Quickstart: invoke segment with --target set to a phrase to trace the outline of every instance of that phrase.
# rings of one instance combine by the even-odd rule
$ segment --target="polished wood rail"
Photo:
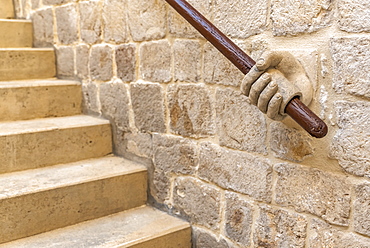
[[[185,0],[165,0],[182,16],[196,29],[243,73],[246,75],[255,64],[255,61],[251,58],[241,49],[216,27]],[[326,124],[304,104],[297,98],[295,98],[290,101],[285,110],[286,113],[293,119],[313,137],[321,138],[327,135],[328,129]]]

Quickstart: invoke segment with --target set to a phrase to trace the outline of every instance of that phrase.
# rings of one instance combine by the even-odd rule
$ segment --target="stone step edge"
[[[20,88],[41,87],[50,87],[71,86],[81,86],[82,84],[81,82],[73,80],[67,80],[57,79],[51,78],[53,79],[40,79],[22,80],[18,80],[0,81],[0,89],[9,88]]]

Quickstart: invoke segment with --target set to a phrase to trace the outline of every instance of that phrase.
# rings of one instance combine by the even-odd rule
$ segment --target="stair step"
[[[33,79],[42,79],[51,78],[56,75],[55,62],[55,57],[54,50],[50,48],[0,48],[0,81],[12,80]]]
[[[59,117],[71,115],[76,115],[81,113],[81,106],[82,98],[81,85],[79,82],[59,80],[29,80],[25,81],[20,81],[0,82],[0,96],[2,100],[2,104],[0,106],[0,121],[10,121],[25,120],[48,117]]]
[[[0,19],[0,48],[13,48],[28,47],[32,47],[33,39],[33,31],[32,22],[27,20],[16,20]]]
[[[14,16],[14,12],[13,1],[11,0],[3,0],[1,1],[0,10],[0,18],[13,18]]]
[[[0,169],[0,173],[10,172],[43,167],[63,163],[75,162],[79,160],[100,157],[112,153],[111,134],[111,130],[109,121],[89,116],[79,115],[77,116],[37,119],[25,121],[7,122],[0,123],[0,158],[1,164]]]
[[[1,248],[33,248],[48,247],[59,248],[82,247],[125,247],[146,248],[150,247],[161,248],[191,248],[191,232],[189,224],[183,221],[147,206],[145,206],[95,220],[89,221],[61,229],[56,230],[31,237],[0,245]]]
[[[146,168],[122,158],[110,156],[102,158],[89,160],[68,164],[64,164],[37,169],[0,175],[0,213],[1,217],[0,226],[0,243],[22,238],[89,220],[105,216],[132,208],[140,206],[146,203],[147,179]]]

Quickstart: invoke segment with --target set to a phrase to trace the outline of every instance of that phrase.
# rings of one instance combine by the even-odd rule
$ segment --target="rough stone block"
[[[109,81],[113,76],[113,54],[112,49],[110,46],[106,45],[94,45],[92,48],[90,58],[90,72],[92,79],[103,81]]]
[[[321,217],[330,223],[343,226],[348,226],[349,222],[350,208],[350,187],[344,178],[329,173],[323,172],[317,169],[307,168],[291,164],[279,164],[275,166],[278,177],[276,187],[276,203],[285,206],[291,206],[300,212],[307,212]]]
[[[256,2],[252,0],[235,0],[231,2],[223,0],[214,0],[214,8],[215,16],[214,21],[216,26],[222,31],[228,35],[235,38],[246,38],[252,35],[258,34],[263,32],[267,28],[267,23],[268,5],[269,1],[263,0]]]
[[[50,47],[53,45],[54,39],[54,29],[53,31],[54,20],[53,15],[52,8],[46,8],[37,11],[33,13],[32,17],[33,29],[33,36],[34,40],[33,42],[35,47]]]
[[[339,0],[338,2],[339,22],[338,22],[340,29],[349,32],[370,32],[370,2],[366,1],[358,0]]]
[[[67,3],[71,1],[72,0],[42,0],[44,5],[58,5]]]
[[[123,43],[128,41],[128,36],[127,19],[127,11],[124,2],[126,1],[118,0],[105,0],[104,3],[102,17],[104,25],[104,40],[107,42]],[[134,1],[130,1],[130,6]]]
[[[74,75],[75,65],[74,60],[75,62],[75,55],[73,47],[67,46],[57,47],[56,50],[57,74],[59,78],[72,78]]]
[[[273,152],[275,157],[296,162],[300,162],[304,160],[308,156],[313,154],[313,149],[311,145],[312,140],[308,134],[303,131],[299,131],[288,127],[280,122],[273,122],[270,126],[270,130],[271,134],[270,139],[270,147]]]
[[[328,247],[332,247],[361,248],[366,248],[370,247],[370,243],[369,239],[363,237],[349,232],[344,232],[337,230],[321,220],[314,219],[311,221],[310,230],[311,236],[309,239],[308,246],[309,248]]]
[[[170,44],[166,41],[158,41],[154,42],[150,42],[142,44],[140,48],[140,73],[142,78],[149,81],[156,82],[168,82],[172,80],[171,65],[172,61],[171,54],[171,49]]]
[[[254,241],[255,247],[304,247],[305,245],[306,237],[307,221],[305,217],[301,215],[283,210],[270,207],[271,206],[260,206],[259,213],[255,225]]]
[[[221,191],[218,189],[210,185],[208,185],[199,180],[193,178],[187,177],[177,177],[174,182],[173,199],[174,208],[180,212],[188,217],[192,223],[204,226],[211,229],[215,230],[219,228],[221,218],[220,215],[220,211]]]
[[[89,44],[93,44],[101,41],[101,37],[102,31],[101,26],[101,5],[99,1],[90,1],[86,2],[79,2],[80,20],[80,29],[81,37],[82,41]]]
[[[122,80],[125,82],[130,82],[135,81],[136,77],[136,45],[132,44],[126,44],[116,47],[115,54],[115,55],[117,70],[117,76]]]
[[[143,133],[125,133],[124,136],[124,150],[125,150],[122,154],[129,154],[135,156],[139,158],[147,158],[151,159],[153,155],[153,147],[152,136],[151,134]]]
[[[215,183],[221,187],[245,194],[246,194],[258,200],[269,202],[271,201],[272,168],[268,160],[261,158],[242,152],[225,149],[211,143],[203,143],[200,150],[199,177],[202,179]]]
[[[296,35],[302,33],[309,33],[314,32],[329,25],[331,21],[333,4],[331,0],[319,0],[303,1],[297,0],[289,1],[273,0],[271,7],[271,17],[274,35],[280,36],[291,35]]]
[[[100,85],[100,94],[101,112],[104,117],[110,120],[113,125],[117,128],[124,131],[129,131],[129,99],[127,86],[123,83],[118,81],[113,81],[115,82],[104,83]]]
[[[370,51],[368,48],[370,45],[370,38],[364,36],[362,37],[351,37],[331,38],[331,52],[334,63],[333,71],[334,73],[333,86],[339,94],[343,92],[358,96],[364,96],[370,98]]]
[[[225,227],[225,232],[227,237],[236,242],[240,245],[246,247],[250,246],[250,240],[252,229],[253,213],[253,209],[249,202],[242,198],[237,194],[230,192],[226,192],[226,196],[225,221],[226,222]]]
[[[154,189],[152,194],[158,202],[164,202],[169,199],[170,192],[171,190],[169,184],[172,173],[173,174],[191,175],[195,173],[196,166],[198,165],[198,150],[195,142],[174,136],[153,134],[153,141],[154,153],[153,162],[154,167],[153,180]]]
[[[85,79],[88,77],[89,73],[88,64],[89,66],[89,46],[84,44],[80,44],[76,46],[76,69],[77,77],[81,79]]]
[[[172,132],[180,135],[194,137],[206,137],[215,133],[214,115],[213,106],[210,97],[210,91],[202,84],[183,84],[179,85],[170,85],[168,88],[168,103],[170,114],[170,126]]]
[[[73,4],[74,5],[70,5],[60,6],[55,8],[56,19],[57,33],[59,40],[62,44],[71,44],[77,41],[78,41],[78,26],[77,22],[78,18],[78,14],[76,8],[77,7]]]
[[[139,41],[160,39],[164,37],[166,33],[166,3],[162,1],[152,0],[138,0],[134,1],[130,1],[130,4],[128,4],[128,16],[130,21],[129,24],[131,35],[134,41]]]
[[[218,89],[216,93],[217,130],[220,137],[220,145],[241,150],[266,154],[266,137],[267,131],[265,118],[261,112],[254,106],[247,102],[247,97],[241,94],[239,90],[225,89]]]
[[[360,101],[355,103],[344,101],[336,101],[335,106],[339,129],[334,136],[330,149],[330,156],[339,160],[339,163],[345,171],[358,176],[364,176],[370,178],[370,145],[368,141],[370,133],[369,127],[370,123],[370,103]]]
[[[358,185],[355,190],[356,198],[355,202],[354,203],[354,227],[356,232],[366,235],[370,237],[370,184],[364,184],[362,185]]]
[[[176,40],[173,45],[174,53],[174,74],[175,80],[187,82],[198,82],[201,77],[201,57],[202,53],[200,44],[198,41],[184,40]]]
[[[205,83],[213,84],[217,84],[229,86],[229,85],[234,86],[239,86],[242,81],[245,75],[238,69],[226,58],[212,45],[210,43],[206,43],[205,47],[204,56],[204,68],[203,75]]]
[[[196,38],[202,37],[202,35],[194,28],[179,14],[172,8],[170,6],[168,15],[169,29],[170,34],[174,35],[175,37]],[[187,1],[203,15],[207,18],[210,19],[211,13],[211,1],[207,0],[204,1],[194,0]]]
[[[98,86],[93,82],[88,82],[90,83],[85,83],[82,85],[83,95],[83,108],[85,113],[92,114],[96,114],[94,115],[100,114],[100,103],[98,95]]]
[[[236,246],[226,240],[222,237],[218,237],[214,234],[213,233],[201,228],[197,227],[193,227],[193,248],[236,248]]]
[[[135,116],[135,122],[136,126],[140,131],[147,132],[157,132],[162,133],[166,131],[165,122],[164,94],[163,89],[159,84],[147,83],[136,83],[131,85],[131,92],[132,106]]]

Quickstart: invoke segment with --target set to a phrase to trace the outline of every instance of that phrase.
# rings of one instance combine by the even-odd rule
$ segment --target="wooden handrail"
[[[244,74],[247,74],[255,64],[255,61],[251,58],[241,49],[216,27],[185,0],[165,0],[182,16],[196,29]],[[326,124],[304,104],[297,98],[293,98],[288,104],[285,110],[286,113],[293,119],[313,137],[320,138],[326,136],[328,129]]]

